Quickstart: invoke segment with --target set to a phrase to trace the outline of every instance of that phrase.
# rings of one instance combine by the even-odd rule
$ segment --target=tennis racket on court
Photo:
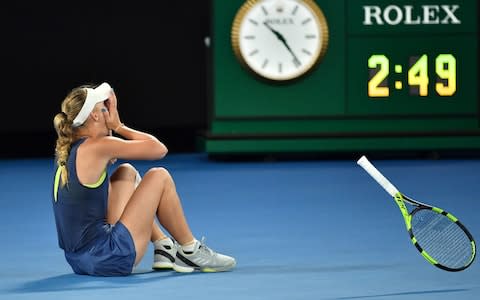
[[[441,269],[454,272],[464,270],[472,264],[476,255],[476,248],[474,240],[472,236],[464,225],[453,215],[439,208],[428,205],[414,200],[404,195],[385,177],[373,166],[364,155],[356,162],[366,171],[393,197],[399,207],[404,219],[409,234],[412,242],[416,248],[428,262]],[[405,204],[411,205],[413,209],[410,213]]]

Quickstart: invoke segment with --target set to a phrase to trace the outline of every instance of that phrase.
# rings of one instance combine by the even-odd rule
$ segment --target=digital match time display
[[[388,79],[394,77],[390,75],[398,75],[394,81],[393,90],[401,90],[408,87],[409,95],[427,97],[429,94],[429,84],[434,84],[434,88],[436,95],[446,97],[453,96],[457,90],[456,67],[456,57],[452,54],[439,54],[434,57],[430,57],[426,54],[409,57],[406,68],[401,64],[396,64],[392,65],[388,57],[383,54],[373,54],[368,60],[369,75],[368,86],[368,97],[389,97],[391,92]],[[429,75],[429,63],[434,63],[434,73]],[[402,76],[405,70],[406,76]]]
[[[432,117],[453,115],[458,116],[474,116],[478,111],[478,69],[477,6],[475,1],[463,0],[440,1],[432,0],[411,1],[403,0],[360,0],[347,2],[348,17],[347,44],[348,59],[347,76],[352,81],[348,83],[347,99],[350,114],[389,115],[393,115],[399,118],[419,115]]]

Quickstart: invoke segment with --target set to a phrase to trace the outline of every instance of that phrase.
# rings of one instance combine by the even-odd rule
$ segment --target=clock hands
[[[302,64],[288,44],[286,40],[282,34],[274,29],[266,22],[262,23],[277,37],[277,39],[281,41],[287,49],[292,55],[294,59],[293,62],[297,67]]]

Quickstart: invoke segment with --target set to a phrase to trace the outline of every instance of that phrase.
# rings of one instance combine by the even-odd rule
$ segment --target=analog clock
[[[247,0],[236,14],[232,27],[231,40],[234,52],[241,64],[258,76],[267,80],[280,82],[293,80],[308,74],[321,61],[325,54],[328,46],[328,26],[323,13],[313,0]]]

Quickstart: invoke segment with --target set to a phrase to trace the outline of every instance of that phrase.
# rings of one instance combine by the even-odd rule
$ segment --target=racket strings
[[[454,269],[461,268],[469,264],[473,254],[470,240],[461,227],[444,215],[435,212],[429,209],[423,209],[417,211],[412,217],[412,231],[420,247],[441,265]]]

